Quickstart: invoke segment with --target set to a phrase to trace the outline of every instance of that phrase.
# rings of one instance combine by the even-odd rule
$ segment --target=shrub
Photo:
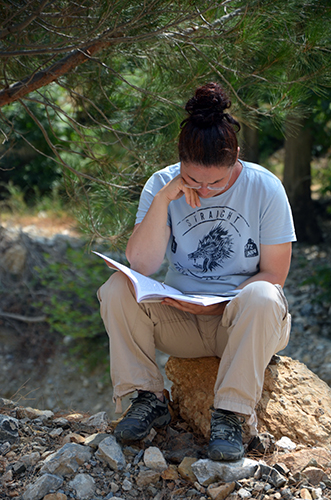
[[[45,266],[35,267],[36,275],[36,287],[42,290],[41,298],[33,305],[47,315],[46,323],[48,323],[52,332],[60,334],[64,342],[69,345],[69,352],[74,356],[77,363],[82,367],[92,369],[98,365],[108,365],[108,338],[102,321],[100,317],[98,301],[96,295],[97,290],[107,278],[109,274],[104,262],[93,254],[85,253],[80,249],[68,248],[62,260],[54,260],[54,255],[44,254]]]

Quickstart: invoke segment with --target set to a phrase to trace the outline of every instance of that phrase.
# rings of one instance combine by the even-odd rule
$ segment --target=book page
[[[182,293],[176,289],[151,278],[147,277],[108,257],[95,251],[92,252],[104,259],[109,267],[113,268],[112,269],[121,271],[126,274],[133,284],[135,289],[136,297],[138,302],[142,301],[146,296],[161,297],[169,296],[169,293],[178,296]]]
[[[177,300],[199,305],[207,306],[230,300],[239,293],[240,290],[236,290],[224,293],[219,295],[203,294],[197,292],[183,293],[176,289],[170,286],[153,279],[154,278],[147,277],[112,259],[95,251],[92,252],[104,259],[108,266],[113,269],[121,271],[128,276],[134,286],[137,302],[158,302],[167,297]]]

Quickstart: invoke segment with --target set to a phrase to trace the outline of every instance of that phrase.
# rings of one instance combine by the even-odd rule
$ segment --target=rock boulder
[[[331,446],[331,388],[321,380],[302,363],[287,357],[278,357],[278,362],[268,365],[266,371],[262,397],[256,408],[259,432],[269,432],[277,439],[286,436],[295,442],[314,446],[318,445]],[[188,359],[170,357],[166,365],[166,375],[173,384],[171,390],[174,407],[195,432],[201,433],[204,437],[209,438],[211,408],[213,404],[213,390],[219,364],[219,359],[215,357]],[[248,428],[244,427],[244,440],[249,440],[249,433]]]

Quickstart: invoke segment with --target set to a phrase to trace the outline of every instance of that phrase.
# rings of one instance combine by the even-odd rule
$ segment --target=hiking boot
[[[231,411],[218,409],[213,412],[211,420],[211,435],[208,450],[208,457],[213,460],[218,461],[233,461],[238,460],[244,456],[244,449],[242,439],[241,425],[244,421],[244,417],[239,417]]]
[[[115,428],[114,435],[119,441],[140,440],[147,436],[152,428],[153,426],[160,428],[169,424],[171,420],[171,416],[168,407],[168,401],[165,397],[164,403],[160,401],[155,394],[147,391],[140,391],[137,397],[131,399],[132,403],[127,414],[119,423]]]

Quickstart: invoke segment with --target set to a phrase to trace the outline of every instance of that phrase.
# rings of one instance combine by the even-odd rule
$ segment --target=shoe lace
[[[145,418],[152,413],[155,409],[157,404],[157,400],[155,400],[150,394],[140,393],[137,397],[129,399],[133,402],[126,416],[130,418]]]
[[[227,414],[215,410],[212,416],[211,423],[211,440],[218,439],[225,439],[223,440],[233,441],[238,433],[241,435],[241,424],[245,421],[244,417],[239,417],[233,413]]]

